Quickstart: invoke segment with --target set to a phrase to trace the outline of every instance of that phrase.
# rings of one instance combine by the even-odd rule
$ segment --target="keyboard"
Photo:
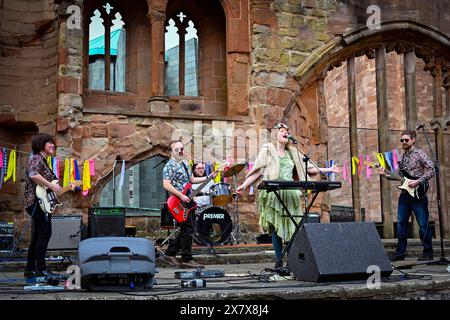
[[[317,191],[326,191],[341,188],[341,182],[321,181],[294,181],[272,180],[264,180],[258,185],[258,189],[269,190],[274,191],[272,190],[291,189],[297,189]]]

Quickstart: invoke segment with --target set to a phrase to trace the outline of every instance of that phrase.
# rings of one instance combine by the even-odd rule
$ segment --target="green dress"
[[[268,192],[265,190],[260,190],[258,198],[258,207],[260,215],[259,222],[265,232],[271,232],[275,230],[278,236],[282,238],[285,241],[289,241],[295,231],[295,226],[280,202],[274,192]],[[301,192],[300,190],[278,190],[278,193],[288,209],[290,213],[294,216],[294,220],[299,223],[303,214],[303,207],[300,202]],[[283,157],[279,156],[280,165],[279,180],[293,180],[293,175],[294,163],[290,155],[290,152],[286,150]]]

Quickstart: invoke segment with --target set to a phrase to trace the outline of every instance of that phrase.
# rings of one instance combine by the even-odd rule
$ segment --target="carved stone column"
[[[358,155],[358,134],[357,125],[356,90],[355,67],[355,60],[354,56],[347,59],[347,69],[348,91],[348,100],[349,122],[350,150],[351,156],[355,156]],[[359,177],[356,175],[352,175],[352,188],[353,208],[355,217],[355,221],[361,221],[361,209],[360,194]]]
[[[160,96],[164,95],[164,39],[165,31],[164,26],[166,17],[164,13],[156,10],[150,10],[147,15],[151,28],[151,84],[152,96]]]
[[[188,26],[188,22],[185,18],[181,21],[177,19],[175,24],[178,30],[179,40],[179,93],[180,97],[185,95],[185,39],[186,33],[187,35],[186,29]]]
[[[376,83],[377,105],[378,137],[379,147],[379,151],[383,153],[389,150],[390,146],[389,135],[389,115],[387,93],[386,64],[386,57],[385,59],[386,51],[383,45],[376,49]],[[383,178],[380,179],[381,195],[381,208],[382,206],[384,237],[387,238],[393,238],[394,235],[393,230],[393,214],[391,208],[392,199],[391,198],[391,189],[390,182]]]
[[[435,139],[436,157],[439,164],[441,180],[439,180],[441,193],[440,201],[442,213],[443,237],[449,236],[449,228],[448,224],[449,218],[447,198],[447,191],[445,179],[442,179],[446,176],[445,151],[445,143],[443,129],[444,131],[443,122],[443,111],[442,96],[443,92],[442,88],[443,84],[442,66],[439,61],[436,61],[431,71],[433,78],[433,119],[431,124],[435,134]]]
[[[155,114],[164,113],[169,113],[170,109],[169,105],[167,103],[167,99],[164,95],[164,49],[165,21],[166,17],[163,12],[156,10],[150,10],[147,15],[151,28],[151,88],[152,96],[149,100],[148,107],[148,111]]]
[[[404,55],[404,68],[405,90],[405,101],[406,123],[406,128],[413,131],[416,126],[418,117],[417,105],[416,100],[416,58],[414,48],[408,50]]]

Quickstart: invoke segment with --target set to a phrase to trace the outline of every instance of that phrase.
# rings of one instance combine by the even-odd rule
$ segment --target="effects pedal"
[[[199,268],[195,271],[190,272],[184,271],[175,272],[175,278],[180,279],[186,279],[205,278],[216,278],[223,277],[225,276],[225,272],[220,270],[204,270],[200,268]]]

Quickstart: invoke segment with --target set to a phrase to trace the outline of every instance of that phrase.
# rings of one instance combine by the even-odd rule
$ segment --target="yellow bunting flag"
[[[11,150],[8,162],[7,173],[6,178],[5,176],[4,181],[6,181],[12,177],[14,183],[16,180],[16,152],[15,150]]]
[[[72,157],[69,161],[69,183],[75,182],[74,181],[74,177],[73,179],[74,173],[74,160]]]
[[[65,187],[69,186],[69,159],[65,159],[64,170],[63,183],[63,187]]]
[[[91,187],[90,178],[90,165],[89,160],[85,160],[83,167],[83,175],[82,179],[83,185],[83,194],[87,193]]]
[[[376,153],[376,156],[378,160],[381,167],[386,168],[386,166],[384,156],[382,153]]]
[[[356,175],[357,170],[359,162],[359,161],[358,157],[354,156],[352,158],[352,175]]]
[[[53,170],[52,167],[52,160],[51,156],[49,156],[47,157],[47,161],[48,167],[52,170]]]
[[[221,181],[221,173],[220,171],[214,179],[215,184],[216,183],[220,183]],[[219,163],[216,163],[214,167],[214,171],[216,171],[219,167]]]

